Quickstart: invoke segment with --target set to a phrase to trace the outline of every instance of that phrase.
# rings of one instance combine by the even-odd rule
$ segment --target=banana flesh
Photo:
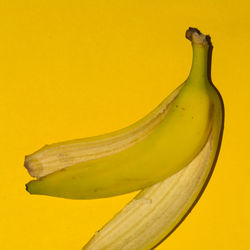
[[[186,81],[145,118],[129,127],[113,133],[92,138],[81,139],[49,145],[26,157],[25,165],[31,175],[38,178],[27,184],[27,190],[32,194],[38,194],[75,199],[88,199],[108,197],[126,193],[141,189],[159,182],[183,169],[201,150],[205,144],[209,135],[213,110],[213,104],[211,100],[211,86],[204,74],[207,66],[207,52],[209,46],[204,36],[197,36],[205,45],[194,44],[194,57],[190,75]]]

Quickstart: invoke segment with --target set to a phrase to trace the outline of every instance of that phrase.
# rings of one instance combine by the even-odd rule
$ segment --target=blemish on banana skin
[[[177,108],[179,108],[179,106],[177,105],[174,106]],[[185,110],[185,108],[183,107],[180,108],[183,110]]]

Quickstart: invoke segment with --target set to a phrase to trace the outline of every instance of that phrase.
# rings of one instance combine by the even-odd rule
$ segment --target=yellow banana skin
[[[211,130],[211,117],[213,116],[214,108],[212,87],[207,78],[207,58],[208,44],[202,44],[198,42],[193,43],[194,58],[190,74],[187,80],[144,119],[127,128],[113,133],[92,138],[81,139],[49,145],[26,157],[25,165],[31,175],[39,179],[29,182],[26,186],[28,191],[32,194],[39,194],[74,199],[90,199],[108,197],[130,192],[144,188],[163,180],[179,171],[189,164],[205,145]]]
[[[224,107],[222,99],[217,89],[211,85],[209,89],[211,101],[213,105],[213,112],[211,118],[211,130],[207,141],[202,149],[196,157],[184,168],[170,177],[154,185],[143,190],[117,214],[100,230],[98,230],[88,243],[83,248],[83,250],[146,250],[153,249],[166,239],[186,217],[195,205],[202,194],[211,176],[219,153],[222,138],[224,123]],[[190,29],[191,35],[195,32],[199,32],[195,29]]]

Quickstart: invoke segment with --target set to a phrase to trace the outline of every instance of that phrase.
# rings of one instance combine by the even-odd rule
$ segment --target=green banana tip
[[[191,41],[192,43],[204,46],[211,46],[211,37],[209,35],[205,35],[200,32],[197,28],[189,27],[189,29],[187,30],[185,35],[187,39]]]
[[[25,184],[26,191],[30,194],[34,194],[34,192],[31,187],[33,182],[35,181],[33,180]]]

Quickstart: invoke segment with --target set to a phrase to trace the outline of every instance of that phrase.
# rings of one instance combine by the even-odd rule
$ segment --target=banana
[[[214,114],[213,89],[207,78],[207,59],[209,44],[206,37],[198,32],[191,29],[187,33],[187,37],[192,40],[194,55],[190,74],[186,81],[181,85],[147,116],[127,128],[108,134],[95,137],[62,142],[46,146],[25,158],[25,165],[30,175],[37,178],[26,185],[26,190],[32,194],[39,194],[74,199],[90,199],[108,197],[122,194],[145,188],[167,178],[181,170],[189,164],[200,152],[206,143],[210,135],[212,127],[212,118]]]
[[[209,92],[213,108],[213,112],[211,118],[211,128],[207,142],[199,153],[188,165],[178,172],[170,177],[154,185],[143,190],[102,228],[91,239],[83,248],[83,250],[143,250],[155,248],[175,230],[190,212],[202,194],[211,176],[218,156],[222,139],[224,120],[224,108],[222,99],[218,91],[210,83]],[[203,36],[195,29],[189,29],[186,34],[193,42],[194,58],[197,47],[207,53],[207,49],[201,43],[197,44],[196,38]]]
[[[224,110],[223,101],[218,91],[212,84],[208,78],[208,56],[211,45],[209,37],[202,34],[196,29],[190,27],[185,36],[192,41],[193,53],[193,60],[189,78],[174,91],[157,107],[145,117],[134,124],[115,132],[95,137],[75,140],[48,145],[25,158],[25,165],[31,176],[38,178],[26,184],[27,190],[32,194],[40,194],[75,199],[89,199],[107,197],[142,189],[140,193],[95,234],[82,250],[145,250],[155,248],[175,230],[190,212],[202,194],[212,174],[219,152],[222,139],[224,123]]]

